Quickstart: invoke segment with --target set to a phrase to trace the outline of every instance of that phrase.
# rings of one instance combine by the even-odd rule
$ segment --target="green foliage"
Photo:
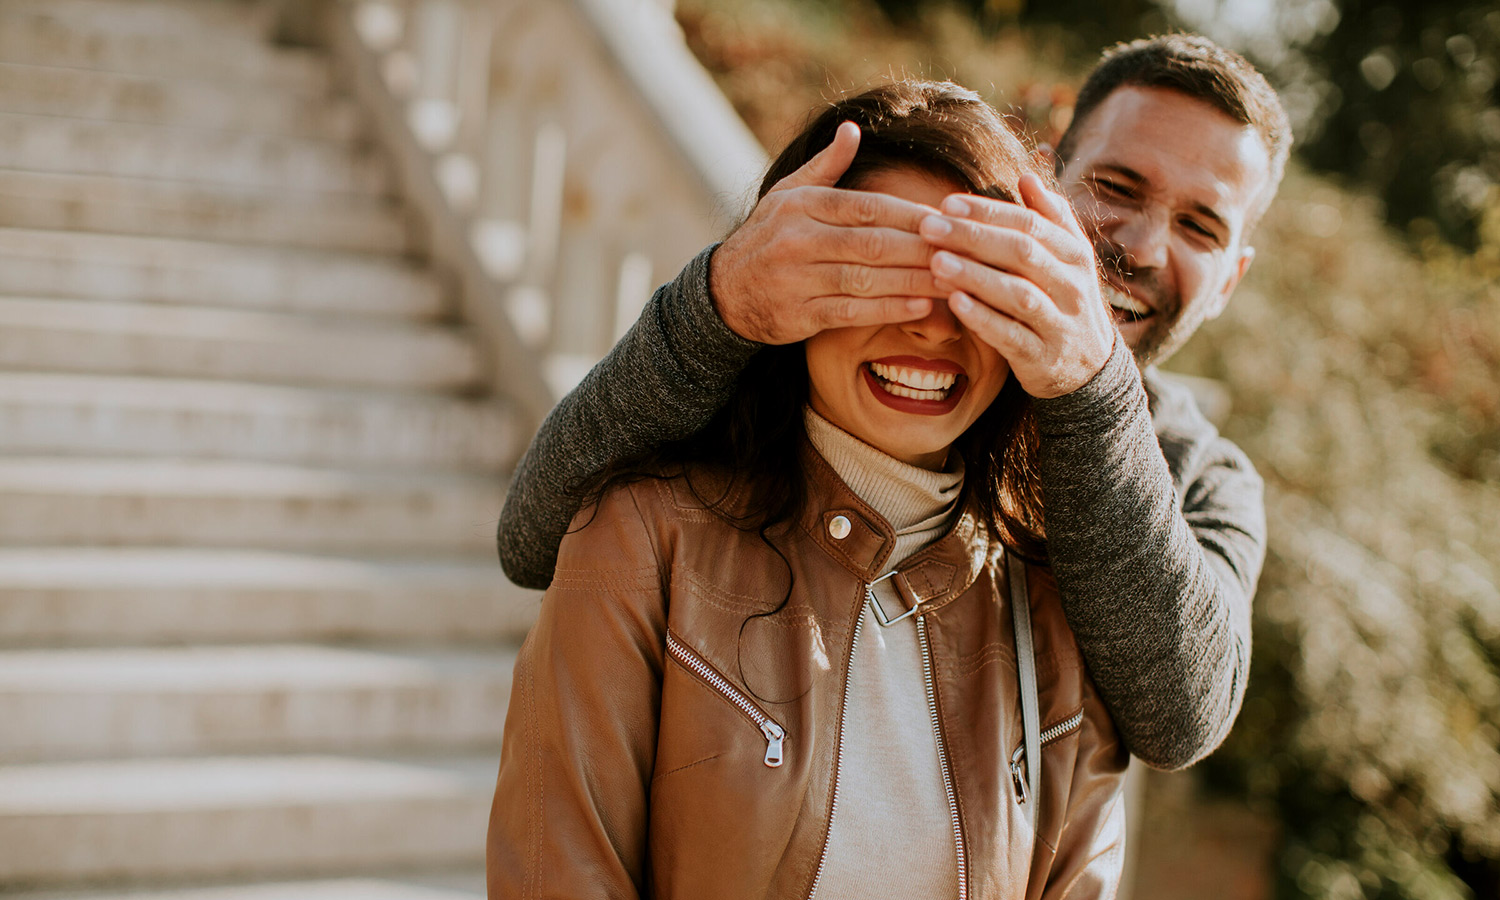
[[[1491,898],[1500,886],[1500,749],[1500,443],[1496,442],[1495,362],[1500,358],[1500,290],[1464,266],[1420,262],[1375,225],[1371,207],[1294,169],[1260,232],[1261,258],[1222,319],[1193,341],[1173,365],[1223,379],[1236,400],[1226,431],[1256,462],[1267,482],[1270,553],[1257,597],[1252,679],[1244,712],[1225,746],[1205,767],[1217,783],[1278,815],[1286,829],[1277,878],[1282,898]]]
[[[1304,49],[1313,69],[1333,87],[1300,153],[1315,167],[1345,175],[1372,188],[1386,203],[1391,222],[1414,225],[1418,236],[1432,232],[1470,251],[1478,245],[1480,224],[1486,210],[1500,206],[1500,20],[1500,11],[1493,3],[1470,0],[1339,0],[1339,21],[1332,31],[1309,42]]]

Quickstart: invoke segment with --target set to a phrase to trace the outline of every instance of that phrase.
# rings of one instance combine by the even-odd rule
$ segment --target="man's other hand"
[[[847,121],[840,126],[832,143],[799,169],[781,180],[762,198],[746,221],[711,255],[710,290],[721,318],[732,331],[744,338],[768,344],[790,344],[829,328],[902,322],[926,317],[934,300],[948,294],[936,286],[929,264],[934,249],[916,233],[921,221],[939,211],[887,195],[834,188],[851,163],[859,146],[860,129]]]
[[[1050,398],[1067,394],[1089,382],[1108,360],[1118,333],[1101,295],[1092,245],[1063,196],[1049,191],[1035,175],[1027,174],[1019,181],[1020,205],[966,194],[950,196],[943,203],[943,215],[931,215],[921,222],[919,233],[940,250],[932,255],[931,270],[956,317],[1006,358],[1022,387],[1035,398]]]

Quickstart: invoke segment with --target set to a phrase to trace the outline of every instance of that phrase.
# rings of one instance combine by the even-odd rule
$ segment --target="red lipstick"
[[[940,416],[952,412],[966,391],[969,384],[969,378],[961,366],[949,360],[931,360],[908,356],[895,356],[870,361],[859,368],[869,390],[879,402],[900,412],[919,415]],[[955,383],[946,396],[939,401],[898,396],[886,390],[882,385],[882,380],[871,369],[871,363],[956,375]]]

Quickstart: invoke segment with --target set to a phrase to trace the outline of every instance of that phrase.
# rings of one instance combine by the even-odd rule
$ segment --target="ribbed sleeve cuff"
[[[674,281],[677,302],[664,305],[662,311],[663,332],[673,352],[688,371],[699,373],[739,372],[748,360],[764,345],[738,336],[726,325],[717,310],[709,288],[710,260],[719,245],[715,243],[697,255],[682,271]]]
[[[1045,436],[1103,432],[1122,425],[1129,420],[1129,413],[1147,406],[1147,397],[1139,370],[1124,339],[1117,335],[1109,359],[1099,372],[1086,384],[1070,393],[1055,398],[1037,399],[1034,404],[1041,433]]]

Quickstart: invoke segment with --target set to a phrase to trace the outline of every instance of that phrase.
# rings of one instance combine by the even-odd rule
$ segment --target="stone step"
[[[355,106],[346,99],[303,96],[205,80],[122,74],[56,66],[13,63],[0,60],[0,111],[15,113],[161,125],[180,125],[206,129],[223,129],[295,136],[347,143],[358,137],[360,124]]]
[[[535,620],[541,593],[513,586],[501,573],[492,551],[456,560],[399,560],[251,550],[159,547],[0,547],[0,647],[295,641],[402,641],[416,644],[518,641]]]
[[[265,877],[288,872],[343,875],[352,870],[482,865],[487,821],[498,768],[498,753],[465,757],[387,758],[324,756],[228,757],[22,764],[0,767],[0,890],[54,885],[196,878]]]
[[[17,8],[8,3],[0,5],[0,61],[60,66],[140,75],[174,77],[187,76],[237,83],[253,83],[275,91],[320,96],[330,93],[330,74],[327,61],[313,51],[270,46],[244,36],[202,31],[186,41],[174,31],[64,15],[50,3]]]
[[[519,454],[519,438],[501,401],[489,399],[466,400],[414,393],[361,391],[216,381],[65,374],[0,372],[0,454],[27,456],[147,456],[177,458],[237,460],[388,469],[434,469],[494,473],[507,469]]]
[[[399,206],[385,199],[351,195],[337,197],[148,179],[0,170],[0,221],[17,228],[86,231],[378,253],[403,254],[411,248],[405,217]]]
[[[351,193],[382,197],[388,189],[387,171],[373,153],[354,151],[345,143],[279,135],[191,127],[103,121],[69,117],[0,113],[0,168],[69,173],[151,178],[334,194]]]
[[[0,297],[0,369],[246,380],[255,382],[446,391],[474,390],[483,385],[480,352],[466,333],[452,327],[375,318],[343,318],[216,308],[49,298]]]
[[[152,900],[483,900],[486,894],[485,877],[483,870],[461,870],[444,875],[417,875],[405,874],[290,881],[276,881],[241,884],[214,884],[189,887],[148,887],[30,892],[8,895],[13,900],[143,900],[148,897]]]
[[[203,2],[199,0],[3,0],[7,10],[17,13],[43,14],[58,20],[106,27],[115,33],[160,33],[195,38],[213,34],[224,39],[256,43],[266,40],[273,23],[271,4],[227,0],[223,2]]]
[[[434,552],[462,558],[491,552],[505,487],[499,477],[437,473],[389,473],[321,469],[261,463],[158,459],[0,457],[0,546],[22,547],[63,545],[224,547],[423,557]]]
[[[362,748],[499,748],[509,694],[515,649],[501,646],[470,650],[272,645],[0,650],[0,762],[20,762],[85,758],[273,752],[357,752]]]
[[[350,313],[377,316],[432,317],[445,312],[439,280],[430,272],[408,262],[361,254],[260,247],[202,241],[10,228],[0,228],[0,296],[61,296],[66,298],[239,307],[312,313]]]

